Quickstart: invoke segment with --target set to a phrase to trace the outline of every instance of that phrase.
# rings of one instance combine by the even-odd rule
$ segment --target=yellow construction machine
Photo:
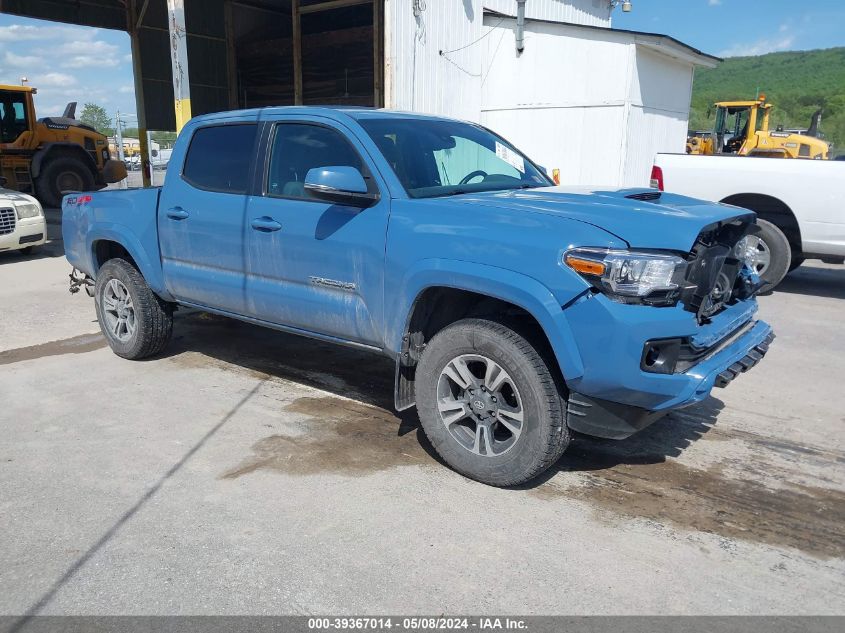
[[[0,85],[0,186],[33,195],[46,207],[59,207],[64,192],[97,190],[126,177],[126,168],[122,162],[111,158],[106,137],[93,128],[75,119],[76,103],[69,103],[62,117],[36,119],[33,97],[37,89],[31,87]]]
[[[766,102],[766,96],[762,95],[755,101],[730,101],[715,103],[716,118],[714,132],[692,133],[688,136],[686,153],[701,155],[726,154],[780,158],[829,159],[830,145],[819,137],[819,126],[822,112],[817,110],[806,133],[799,134],[778,128],[770,131],[770,117],[773,105]]]

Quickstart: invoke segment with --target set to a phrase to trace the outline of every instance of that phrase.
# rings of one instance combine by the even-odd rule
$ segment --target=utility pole
[[[125,164],[125,157],[122,132],[122,124],[119,110],[117,110],[116,118],[115,142],[119,160]],[[127,179],[123,179],[120,183],[120,188],[124,189],[128,187]]]

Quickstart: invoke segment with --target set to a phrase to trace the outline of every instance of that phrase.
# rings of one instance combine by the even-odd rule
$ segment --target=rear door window
[[[236,124],[204,127],[197,129],[192,137],[185,161],[182,176],[192,186],[206,190],[227,193],[243,194],[247,191],[257,135],[257,124]]]

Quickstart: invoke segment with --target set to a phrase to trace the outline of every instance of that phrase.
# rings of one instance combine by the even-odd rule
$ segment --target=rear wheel
[[[123,259],[111,259],[102,266],[97,275],[95,290],[95,304],[100,327],[114,353],[126,359],[141,359],[158,353],[167,345],[172,333],[172,307],[154,294],[136,268]]]
[[[72,156],[61,156],[49,160],[42,168],[36,183],[36,188],[39,199],[45,207],[58,208],[61,204],[62,197],[65,192],[94,190],[94,180],[93,175],[87,165],[81,160]]]
[[[782,231],[775,225],[763,219],[756,220],[761,232],[757,235],[750,235],[747,239],[752,266],[763,281],[763,292],[771,290],[781,282],[790,269],[792,255],[790,243]]]
[[[464,319],[444,328],[427,343],[416,373],[416,401],[423,429],[437,452],[452,468],[470,478],[495,486],[511,486],[526,482],[548,469],[561,455],[570,441],[564,417],[564,404],[551,371],[535,347],[517,332],[499,323],[482,319]]]

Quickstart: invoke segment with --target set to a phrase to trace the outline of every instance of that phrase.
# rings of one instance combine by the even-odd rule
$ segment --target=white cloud
[[[722,0],[708,0],[708,6],[718,6],[722,4]]]
[[[739,57],[763,55],[767,53],[790,50],[793,46],[795,41],[794,35],[788,34],[784,34],[781,38],[761,39],[754,42],[737,44],[718,53],[720,57]]]
[[[118,92],[122,94],[132,94],[134,95],[135,90],[134,85],[128,84],[119,87]]]
[[[69,26],[39,26],[16,24],[0,27],[0,42],[9,42],[18,43],[24,41],[47,41],[54,42],[58,40],[91,38],[98,30]]]
[[[19,55],[10,51],[6,51],[2,58],[5,69],[18,70],[22,72],[29,72],[44,65],[45,61],[42,57],[35,55]]]
[[[58,72],[50,72],[35,76],[31,79],[30,84],[39,88],[70,88],[78,85],[78,81],[76,77],[72,75]]]
[[[67,42],[58,47],[57,52],[59,57],[63,59],[62,66],[66,68],[101,67],[112,67],[118,65],[119,59],[117,55],[119,47],[101,40],[87,41],[76,40]]]

